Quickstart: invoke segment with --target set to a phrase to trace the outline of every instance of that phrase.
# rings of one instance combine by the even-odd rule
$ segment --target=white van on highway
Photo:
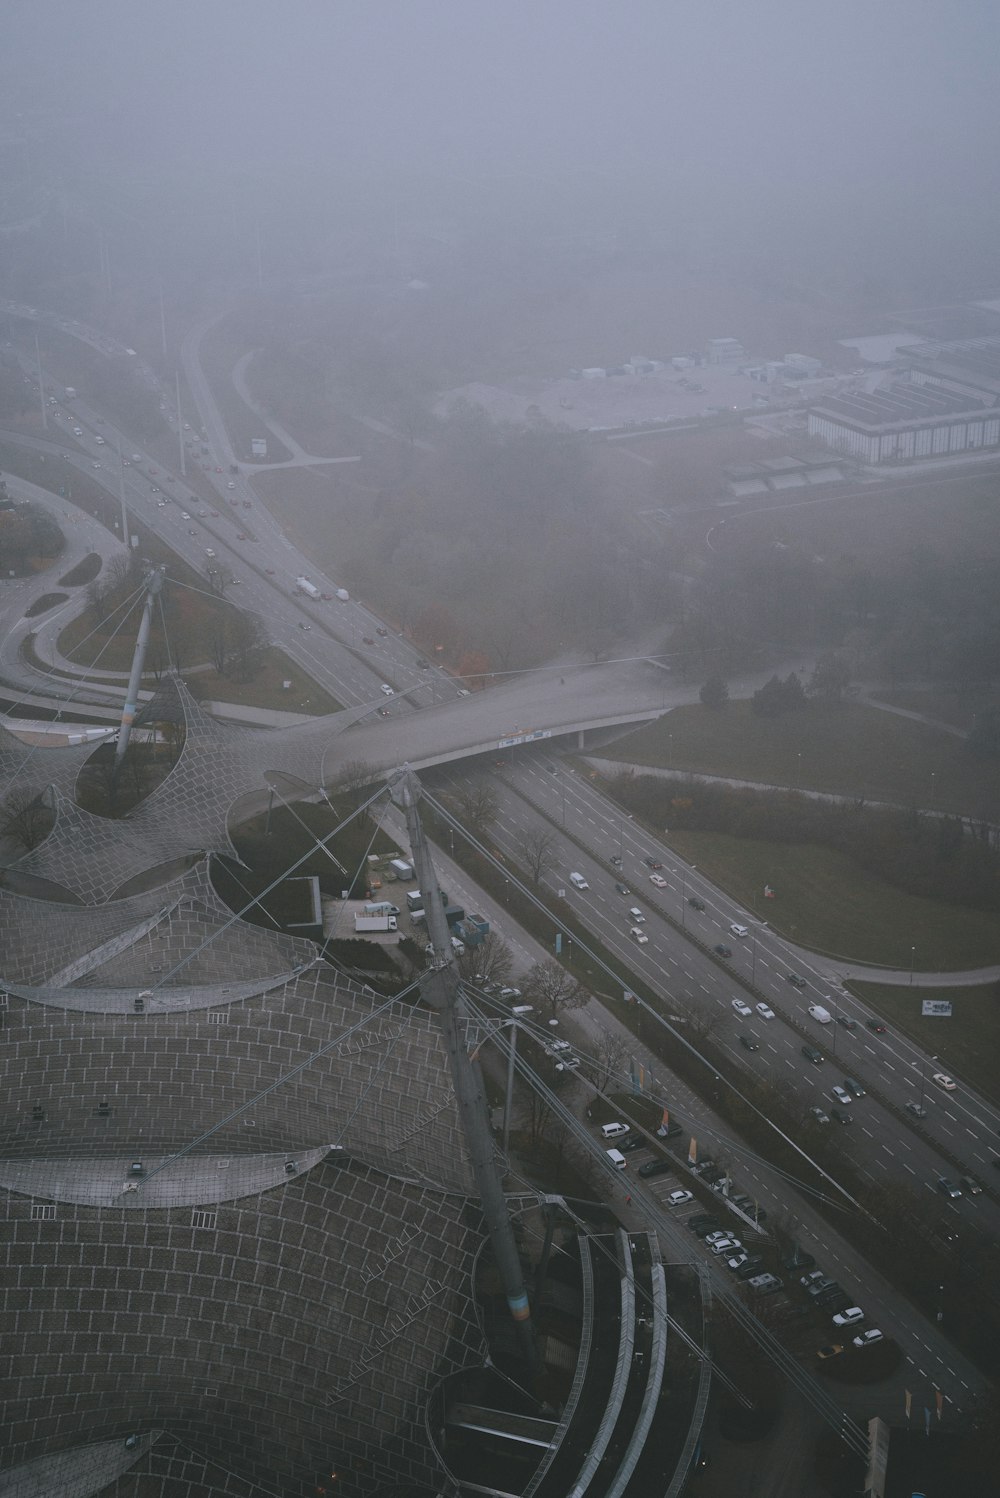
[[[578,890],[585,890],[589,889],[589,885],[582,873],[576,872],[571,872],[569,876],[570,881]]]

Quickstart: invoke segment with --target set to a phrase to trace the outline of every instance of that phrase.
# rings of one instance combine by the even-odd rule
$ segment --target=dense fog
[[[234,3],[149,5],[13,0],[5,6],[0,88],[8,192],[17,193],[25,167],[72,211],[91,211],[162,274],[189,267],[196,247],[219,269],[254,225],[265,233],[271,269],[323,268],[331,250],[391,243],[402,222],[446,220],[448,229],[544,244],[591,228],[657,238],[681,255],[716,263],[765,262],[811,286],[844,267],[929,296],[987,273],[996,213],[996,113],[993,95],[1000,15],[987,1],[818,5],[771,0],[766,4],[594,3],[590,0],[495,4],[429,0],[424,3]]]

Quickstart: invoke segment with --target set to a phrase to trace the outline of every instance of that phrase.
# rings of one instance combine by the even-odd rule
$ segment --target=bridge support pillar
[[[584,748],[585,732],[584,728],[580,728],[577,733],[577,747],[580,751]]]

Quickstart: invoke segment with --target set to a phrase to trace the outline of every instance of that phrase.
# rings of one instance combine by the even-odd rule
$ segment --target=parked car
[[[641,1135],[637,1134],[629,1137],[622,1142],[619,1146],[623,1153],[634,1152],[643,1149],[648,1148],[648,1141]]]
[[[723,1238],[709,1245],[713,1255],[717,1257],[724,1255],[729,1256],[742,1249],[742,1245],[739,1239]]]
[[[750,1255],[745,1262],[736,1272],[737,1276],[740,1280],[747,1280],[759,1273],[760,1267],[763,1261],[762,1256],[758,1255]]]
[[[842,1344],[827,1344],[818,1349],[816,1355],[819,1360],[826,1360],[835,1357],[843,1353],[844,1349]]]
[[[768,1295],[779,1292],[783,1287],[782,1279],[768,1273],[764,1273],[750,1278],[747,1283],[754,1293],[760,1295]]]
[[[853,1338],[853,1345],[857,1348],[863,1348],[883,1340],[884,1336],[880,1329],[870,1328]]]
[[[726,1259],[726,1267],[731,1271],[735,1273],[747,1264],[750,1256],[746,1252],[742,1251]]]
[[[795,1252],[783,1261],[783,1268],[790,1272],[799,1269],[809,1269],[815,1267],[815,1258],[811,1255],[807,1253]]]
[[[673,1206],[679,1206],[685,1204],[693,1199],[693,1193],[685,1189],[678,1189],[669,1193],[667,1199],[667,1204]],[[640,1167],[640,1174],[648,1171],[648,1166]],[[670,1162],[655,1162],[658,1164],[667,1164]]]
[[[839,1327],[849,1326],[864,1320],[865,1314],[859,1306],[852,1306],[837,1314],[832,1317],[833,1324]]]

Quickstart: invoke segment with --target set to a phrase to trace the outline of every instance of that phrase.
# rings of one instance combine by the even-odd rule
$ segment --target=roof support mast
[[[467,1039],[469,1012],[455,967],[443,902],[417,808],[421,788],[415,774],[405,766],[391,783],[392,799],[405,813],[412,854],[423,897],[428,931],[435,955],[432,968],[420,981],[421,995],[437,1013],[448,1053],[457,1103],[486,1222],[509,1309],[517,1329],[522,1353],[531,1369],[536,1366],[537,1356],[530,1310],[519,1257],[496,1164],[485,1091],[478,1063],[470,1057]]]
[[[163,574],[159,568],[150,568],[144,579],[146,598],[135,645],[114,759],[114,776],[118,774],[128,746],[138,704],[138,697],[151,628],[153,606],[162,586]]]

